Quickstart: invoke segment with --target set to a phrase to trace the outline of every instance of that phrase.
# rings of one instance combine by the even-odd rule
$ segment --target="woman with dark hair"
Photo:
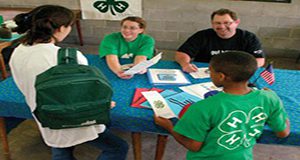
[[[36,8],[28,13],[18,15],[15,19],[18,26],[15,30],[20,33],[25,33],[24,39],[22,39],[21,43],[14,51],[10,61],[10,65],[13,77],[18,87],[24,95],[27,103],[32,113],[36,109],[36,93],[34,85],[36,76],[54,66],[57,65],[57,55],[59,47],[54,44],[63,41],[68,34],[70,33],[72,24],[74,20],[74,15],[72,11],[64,7],[53,5],[45,5]],[[98,160],[109,159],[113,160],[117,159],[119,160],[126,159],[128,149],[128,145],[125,141],[114,135],[102,124],[77,128],[59,129],[54,130],[46,127],[42,127],[39,121],[33,116],[37,123],[45,143],[52,148],[52,160],[73,160],[75,159],[72,152],[75,146],[86,142],[102,150],[102,154],[97,158]],[[77,53],[77,60],[79,64],[87,65],[87,60],[79,50]]]
[[[108,65],[111,70],[119,77],[123,79],[127,79],[132,78],[132,75],[125,75],[122,66],[120,65],[119,58],[133,58],[134,60],[132,66],[133,66],[152,57],[154,53],[154,49],[155,41],[151,36],[144,34],[146,27],[146,21],[139,17],[127,17],[121,21],[121,31],[109,34],[105,36],[100,45],[99,51],[100,57],[105,57]],[[146,72],[145,71],[140,73],[142,74]]]

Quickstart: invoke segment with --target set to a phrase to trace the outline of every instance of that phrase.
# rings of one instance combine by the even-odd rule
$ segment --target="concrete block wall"
[[[268,55],[277,55],[289,57],[294,57],[298,56],[300,49],[300,0],[292,0],[292,3],[282,3],[260,2],[247,1],[225,0],[143,0],[142,4],[143,12],[143,17],[148,23],[147,33],[154,37],[156,41],[157,48],[161,49],[174,50],[196,31],[210,27],[210,14],[215,10],[222,8],[228,8],[237,12],[241,20],[240,28],[249,30],[257,34],[261,41]],[[81,20],[81,25],[85,44],[99,44],[104,36],[104,35],[112,32],[119,31],[119,21],[91,20]],[[59,4],[74,9],[80,9],[80,4],[79,0],[53,0],[49,1],[43,0],[9,0],[0,0],[0,7],[32,7],[44,4]],[[76,30],[74,28],[70,35],[65,41],[74,43],[78,42]]]

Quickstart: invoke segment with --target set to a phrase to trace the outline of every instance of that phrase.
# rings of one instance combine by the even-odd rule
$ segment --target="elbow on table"
[[[283,131],[277,132],[276,131],[276,136],[280,138],[285,138],[289,136],[290,132],[290,123],[289,119],[286,119],[286,127]]]
[[[291,131],[283,131],[282,132],[278,132],[277,131],[276,136],[280,138],[285,138],[289,136],[290,132]]]

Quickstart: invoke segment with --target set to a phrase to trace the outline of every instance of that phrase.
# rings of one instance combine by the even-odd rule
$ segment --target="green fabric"
[[[38,75],[37,75],[35,83],[36,95],[36,100],[37,106],[34,112],[35,115],[43,127],[47,127],[53,129],[75,128],[98,124],[108,124],[110,121],[110,105],[113,92],[111,86],[106,78],[99,69],[93,66],[81,65],[77,64],[76,53],[77,53],[75,49],[68,48],[68,49],[62,48],[58,50],[58,65],[55,66]]]
[[[116,32],[118,33],[113,33],[106,36],[105,36],[100,45],[99,49],[99,53],[100,57],[103,57],[111,54],[119,56],[117,57],[122,57],[123,55],[132,53],[134,55],[132,56],[142,55],[146,56],[148,59],[153,57],[154,49],[155,42],[153,38],[148,35],[144,34],[139,34],[137,38],[134,41],[128,42],[124,39],[120,32]]]
[[[200,142],[203,142],[203,146],[199,152],[194,152],[188,151],[187,155],[187,159],[224,160],[231,160],[235,159],[242,160],[252,160],[252,150],[257,138],[261,135],[265,123],[269,125],[274,131],[283,131],[286,127],[285,122],[287,115],[279,98],[274,92],[262,90],[253,90],[252,92],[246,95],[237,95],[227,94],[223,92],[198,102],[191,106],[175,126],[174,130],[180,134]]]

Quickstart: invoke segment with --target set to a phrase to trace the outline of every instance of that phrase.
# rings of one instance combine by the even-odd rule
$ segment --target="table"
[[[0,7],[0,15],[2,15],[5,21],[6,20],[12,19],[18,14],[28,12],[32,10],[34,8],[25,8],[15,7],[11,8],[7,7]],[[81,15],[81,11],[77,9],[73,9],[72,11],[73,11],[76,17],[75,23],[77,31],[78,36],[79,38],[79,42],[81,46],[85,43],[83,41],[83,37],[82,35],[80,23]]]
[[[111,118],[112,120],[111,127],[132,132],[133,142],[135,155],[135,159],[141,159],[140,151],[141,147],[140,138],[140,133],[145,132],[155,133],[159,135],[157,147],[157,159],[162,158],[167,136],[168,135],[166,131],[154,124],[153,117],[153,111],[148,109],[142,109],[130,107],[130,105],[135,88],[149,88],[154,87],[149,83],[146,75],[135,75],[132,79],[128,80],[120,79],[108,69],[107,65],[104,59],[99,59],[98,55],[86,55],[90,64],[100,68],[110,81],[112,85],[114,92],[113,100],[117,102],[117,106],[111,110]],[[274,69],[276,78],[276,82],[272,86],[268,86],[262,79],[258,79],[257,86],[261,87],[265,86],[272,89],[277,92],[282,99],[291,121],[291,133],[289,137],[284,139],[276,138],[269,128],[265,126],[265,130],[259,141],[261,143],[267,143],[289,145],[300,145],[300,119],[298,118],[300,115],[300,92],[299,83],[300,71]],[[15,85],[12,78],[8,78],[0,83],[0,117],[32,118],[29,109],[26,104],[22,95]],[[159,63],[153,66],[153,68],[181,68],[178,64],[172,61],[160,61]],[[210,79],[194,79],[189,75],[186,74],[187,78],[193,83],[207,82]],[[2,142],[4,143],[6,139],[5,128],[0,124],[0,134],[2,134]],[[160,86],[158,88],[179,90],[177,86]],[[261,69],[252,77],[252,81],[258,76],[261,70]],[[207,66],[207,64],[201,63],[196,63],[197,66]],[[3,152],[9,153],[8,148]],[[128,63],[128,61],[121,61],[121,63]]]

